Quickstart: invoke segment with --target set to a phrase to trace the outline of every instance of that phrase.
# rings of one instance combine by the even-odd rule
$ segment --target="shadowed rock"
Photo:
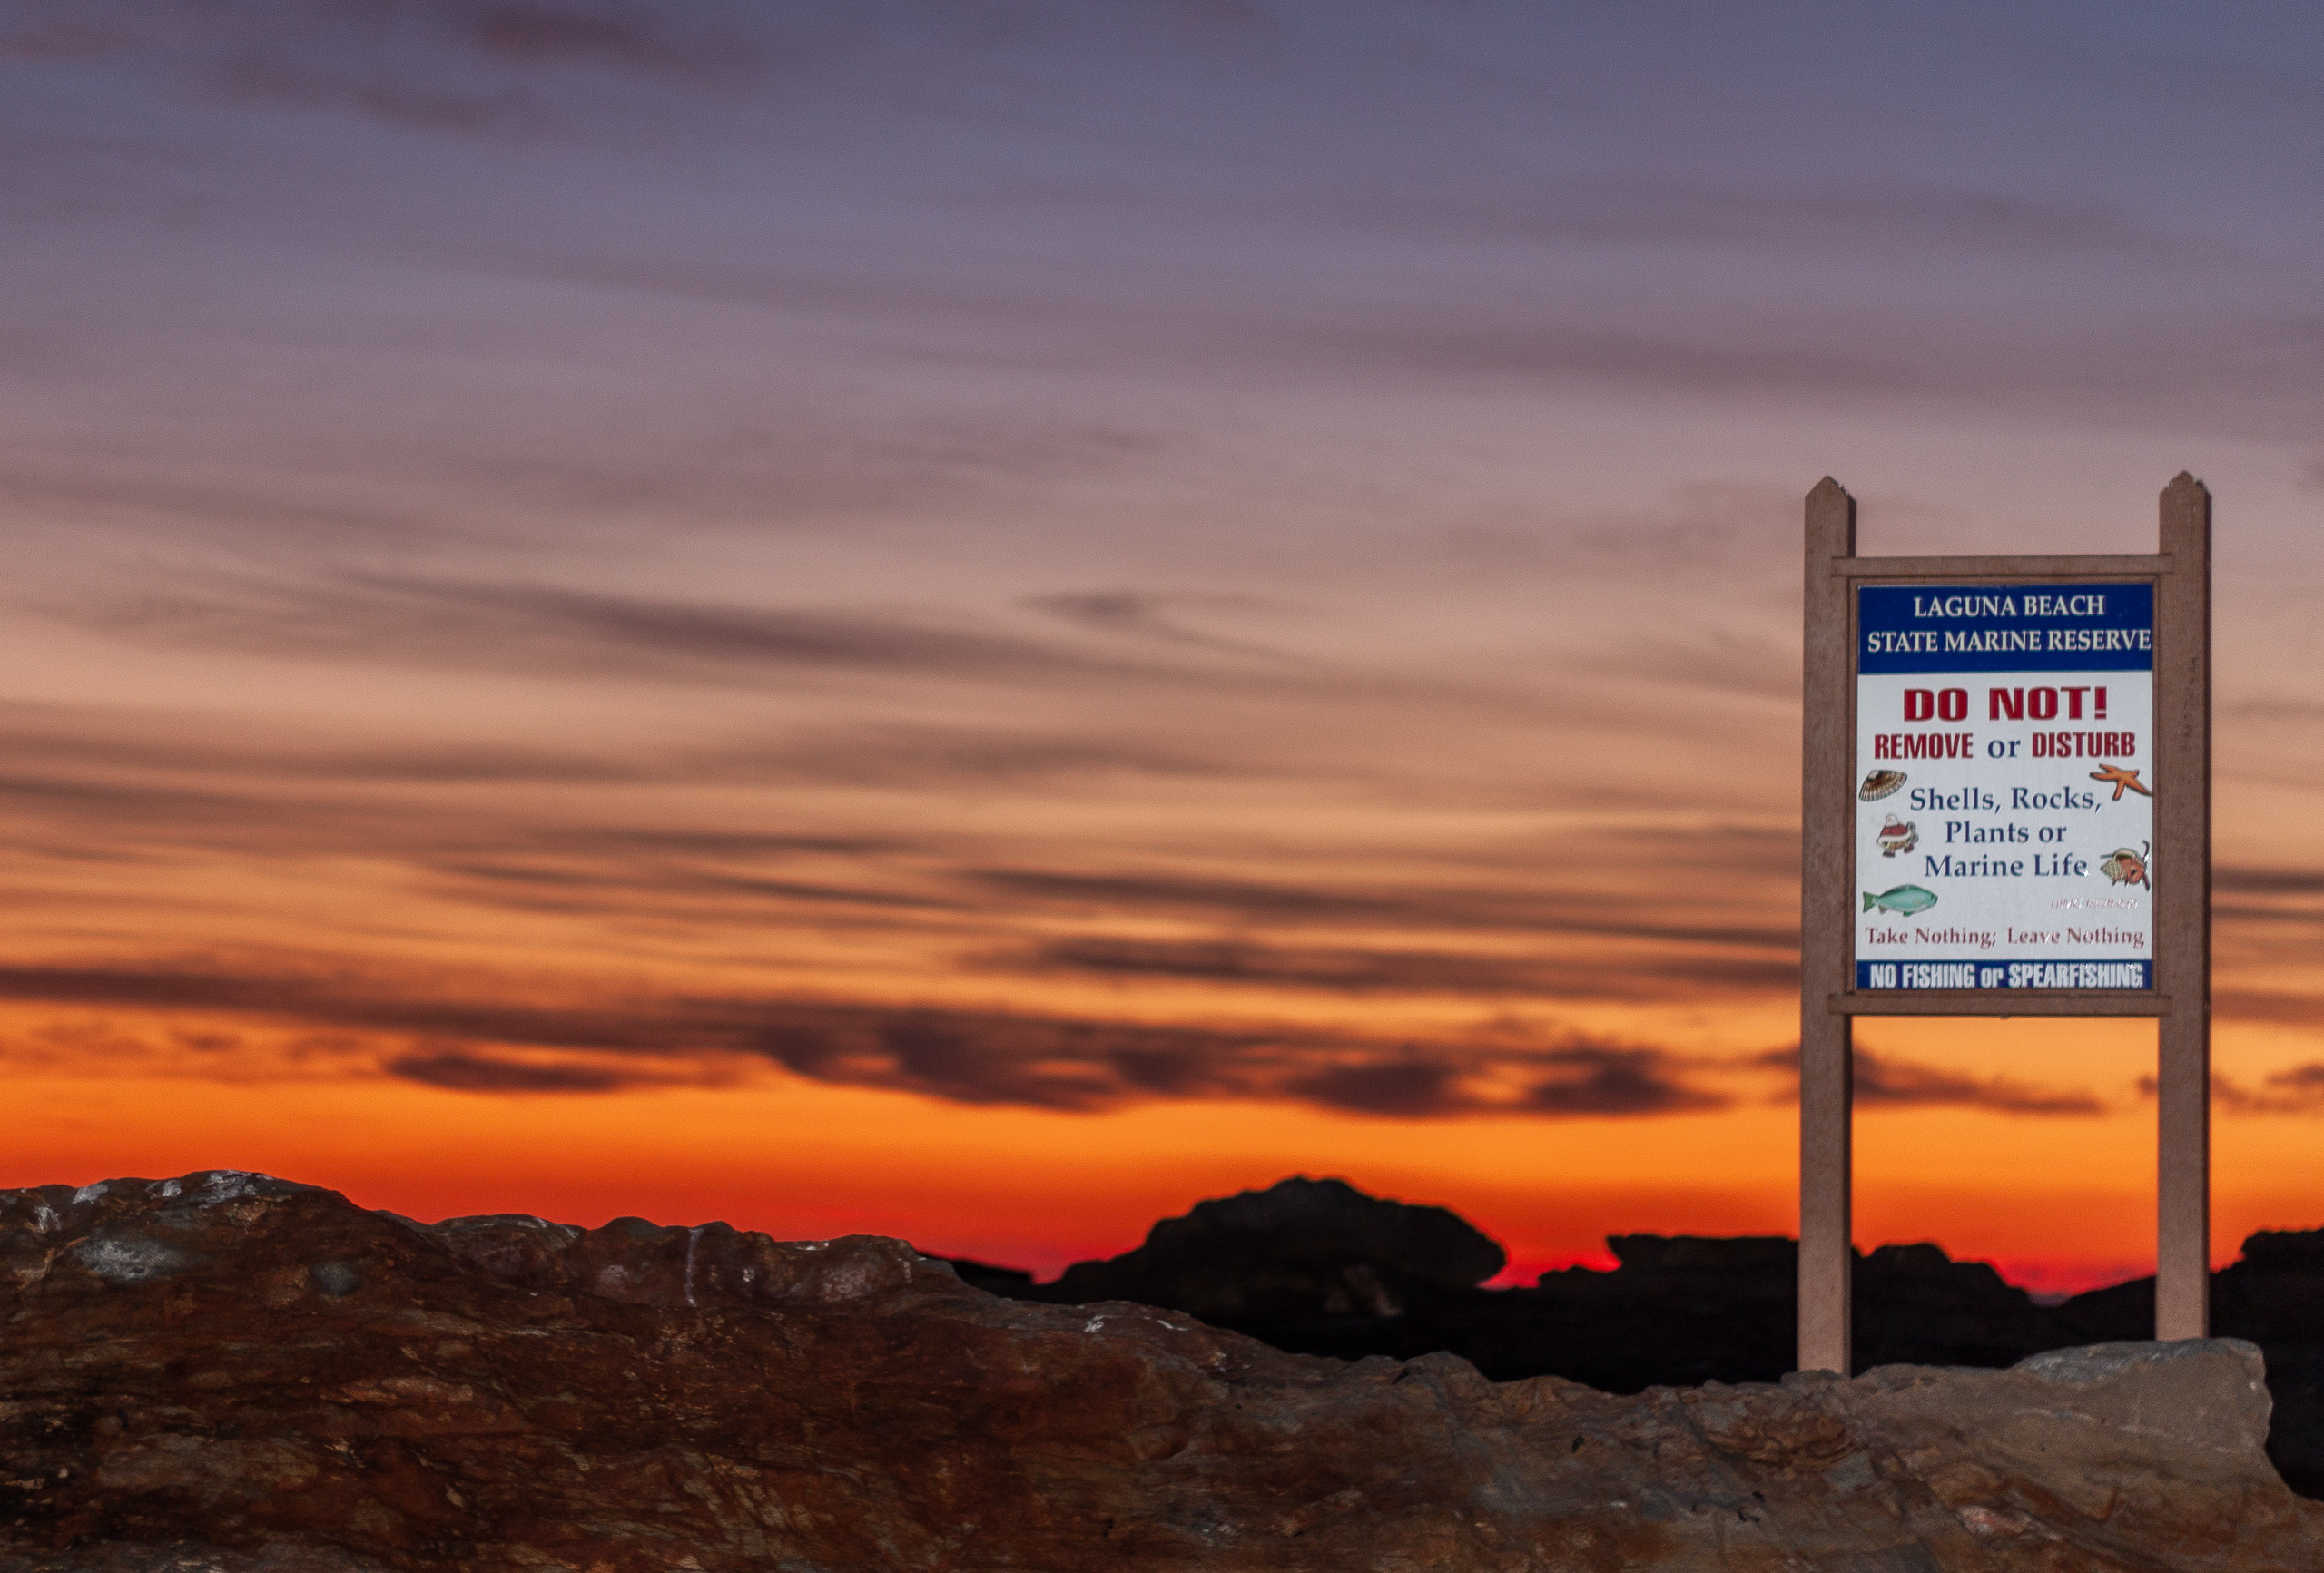
[[[1342,1182],[1300,1179],[1195,1207],[1188,1215],[1156,1224],[1145,1247],[1106,1261],[1077,1263],[1047,1285],[980,1263],[960,1263],[963,1276],[995,1293],[1059,1304],[1122,1299],[1178,1310],[1291,1351],[1353,1358],[1456,1352],[1497,1380],[1555,1374],[1615,1392],[1661,1384],[1777,1380],[1794,1363],[1797,1244],[1787,1237],[1610,1236],[1616,1270],[1571,1269],[1541,1274],[1534,1287],[1496,1291],[1475,1287],[1506,1261],[1499,1246],[1454,1214],[1370,1197]],[[1934,1244],[1882,1246],[1857,1262],[1858,1362],[2006,1365],[2026,1354],[2078,1342],[2043,1308],[1983,1263],[1954,1263]]]
[[[1055,1283],[1029,1290],[1023,1295],[1065,1304],[1118,1299],[1177,1309],[1218,1325],[1236,1326],[1316,1317],[1399,1316],[1417,1290],[1467,1289],[1497,1273],[1507,1262],[1500,1245],[1447,1208],[1403,1204],[1365,1194],[1341,1180],[1299,1177],[1283,1180],[1266,1190],[1198,1203],[1187,1214],[1154,1224],[1143,1246],[1118,1257],[1071,1265]]]
[[[0,1198],[0,1573],[377,1573],[377,1569],[1102,1569],[1446,1570],[1853,1568],[1988,1573],[2076,1568],[2235,1573],[2324,1567],[2324,1508],[2288,1493],[2259,1450],[2269,1412],[2257,1352],[2234,1342],[2112,1345],[2043,1357],[2002,1372],[1908,1368],[1614,1396],[1552,1377],[1495,1384],[1454,1356],[1345,1362],[1295,1355],[1144,1305],[1052,1306],[990,1297],[898,1242],[866,1237],[791,1244],[716,1225],[665,1229],[634,1219],[594,1231],[506,1217],[420,1225],[281,1182],[212,1175]],[[176,1253],[168,1273],[103,1273],[97,1241],[159,1241]]]

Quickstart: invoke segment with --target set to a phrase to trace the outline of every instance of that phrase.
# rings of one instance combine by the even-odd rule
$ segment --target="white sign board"
[[[2153,792],[2152,751],[2154,590],[2150,583],[1865,586],[1856,587],[1856,715],[1854,951],[1856,989],[2152,988]]]

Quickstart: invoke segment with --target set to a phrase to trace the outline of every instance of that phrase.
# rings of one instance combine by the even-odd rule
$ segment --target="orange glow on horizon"
[[[1291,1173],[1340,1175],[1374,1193],[1452,1206],[1502,1243],[1512,1259],[1503,1284],[1565,1265],[1610,1266],[1603,1238],[1612,1233],[1789,1234],[1793,1117],[1780,1106],[1659,1120],[1381,1120],[1281,1105],[1168,1103],[1098,1115],[964,1107],[906,1095],[783,1080],[746,1087],[636,1090],[556,1097],[470,1095],[384,1080],[245,1086],[188,1078],[95,1080],[50,1074],[17,1083],[20,1131],[0,1184],[21,1185],[225,1167],[256,1169],[340,1190],[360,1204],[425,1218],[507,1210],[594,1225],[626,1213],[678,1224],[719,1219],[792,1239],[870,1232],[906,1237],[926,1250],[1056,1273],[1069,1262],[1128,1250],[1151,1223],[1204,1198],[1265,1185]],[[1859,1244],[1931,1239],[1959,1259],[1991,1259],[2012,1279],[2048,1291],[2089,1287],[2144,1271],[2152,1257],[2147,1120],[2137,1111],[2083,1124],[2072,1144],[2018,1121],[2039,1170],[2014,1187],[1963,1169],[1965,1144],[1995,1140],[1991,1116],[1926,1112],[1860,1116]],[[2223,1263],[2250,1228],[2313,1225],[2296,1196],[2271,1186],[2305,1134],[2281,1121],[2237,1121],[2222,1128],[2218,1240]],[[1690,1173],[1673,1178],[1672,1152],[1689,1154]]]

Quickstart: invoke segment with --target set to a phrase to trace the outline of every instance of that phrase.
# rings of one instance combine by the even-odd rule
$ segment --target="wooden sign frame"
[[[2156,1338],[2189,1339],[2208,1335],[2210,1170],[2211,667],[2211,496],[2202,484],[2183,471],[2161,494],[2159,552],[2152,555],[1857,557],[1855,500],[1828,476],[1806,498],[1798,1309],[1799,1368],[1849,1372],[1852,1347],[1852,1026],[1855,1016],[2154,1016],[2158,1020],[2158,1249]],[[1856,989],[1852,932],[1856,833],[1857,587],[1867,585],[1949,585],[2035,581],[2148,583],[2154,592],[2152,986],[2150,989]]]

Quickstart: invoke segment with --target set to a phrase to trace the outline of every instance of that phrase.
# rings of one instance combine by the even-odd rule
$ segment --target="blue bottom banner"
[[[1861,991],[1883,989],[1971,989],[2021,988],[2144,989],[2152,988],[2151,960],[2066,960],[2015,959],[2003,961],[1963,959],[1878,962],[1860,961],[1856,964],[1856,988]]]

